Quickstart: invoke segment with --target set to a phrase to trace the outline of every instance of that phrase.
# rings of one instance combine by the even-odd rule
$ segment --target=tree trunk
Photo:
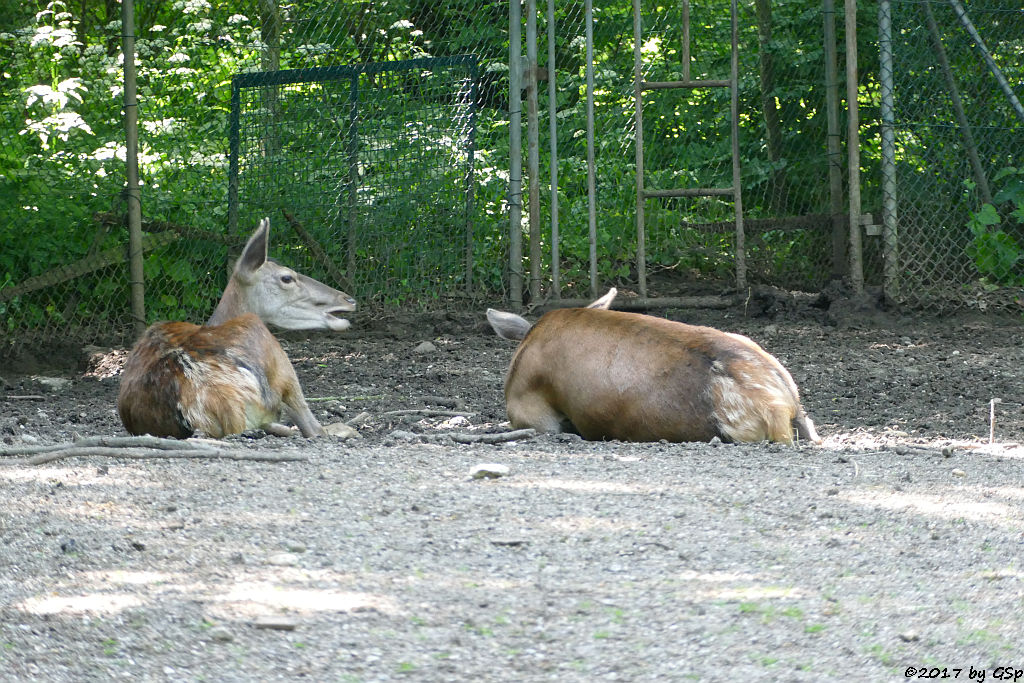
[[[774,212],[783,211],[786,195],[786,172],[781,163],[782,157],[782,139],[781,126],[778,108],[774,94],[775,86],[774,58],[771,45],[773,25],[770,0],[755,0],[755,5],[758,25],[760,82],[762,109],[766,130],[768,155],[773,170],[767,195],[769,208]]]

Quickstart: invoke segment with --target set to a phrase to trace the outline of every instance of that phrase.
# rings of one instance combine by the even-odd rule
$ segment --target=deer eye
[[[294,282],[294,277],[289,274],[285,274],[280,277],[280,281],[284,284],[289,284]]]

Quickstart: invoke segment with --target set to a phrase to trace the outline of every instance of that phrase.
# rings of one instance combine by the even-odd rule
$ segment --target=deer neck
[[[233,276],[227,286],[217,306],[211,316],[206,323],[207,326],[219,325],[224,323],[231,319],[249,311],[241,292]]]

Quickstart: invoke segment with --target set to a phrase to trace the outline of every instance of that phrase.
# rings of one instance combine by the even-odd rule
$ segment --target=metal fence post
[[[637,265],[638,292],[642,298],[647,296],[646,268],[646,240],[644,206],[644,161],[643,138],[643,111],[642,98],[643,86],[641,38],[642,30],[641,0],[632,0],[633,12],[634,65],[635,131],[636,211],[637,251],[636,257]]]
[[[594,82],[593,59],[594,48],[592,0],[585,1],[586,82],[586,145],[588,216],[590,292],[592,296],[596,296],[598,288],[597,255],[596,202],[595,128],[594,107]]]
[[[924,3],[923,6],[927,25],[934,51],[948,88],[952,107],[975,178],[981,198],[984,202],[991,203],[992,196],[988,181],[980,159],[970,124],[967,118],[957,84],[952,72],[933,12],[929,3]]]
[[[732,161],[732,183],[735,223],[735,268],[737,289],[742,290],[747,287],[747,277],[745,235],[743,221],[742,184],[739,145],[739,78],[738,55],[739,51],[738,40],[738,0],[731,0],[731,47],[730,70],[730,117]]]
[[[899,266],[898,261],[897,208],[897,186],[895,156],[895,135],[892,27],[892,15],[891,0],[881,0],[879,7],[880,91],[882,157],[882,191],[883,259],[883,290],[887,299],[894,300],[897,294]]]
[[[527,89],[527,128],[528,204],[529,243],[530,265],[529,292],[532,300],[537,301],[540,296],[541,248],[540,229],[539,140],[537,28],[537,13],[536,0],[527,0],[526,9]]]
[[[1024,107],[1015,94],[1012,87],[999,67],[994,60],[984,41],[978,32],[963,6],[958,0],[948,0],[953,8],[958,20],[971,37],[976,48],[981,54],[990,72],[996,80],[1000,88],[1006,96],[1018,118],[1024,123]]]
[[[521,0],[511,0],[509,16],[509,137],[510,152],[509,195],[508,199],[510,227],[509,240],[509,299],[511,307],[516,311],[522,308],[523,283],[522,230],[521,220],[522,208],[522,154],[521,149],[522,87]]]
[[[475,186],[474,175],[476,148],[476,125],[479,73],[479,63],[474,59],[471,70],[470,103],[472,124],[469,133],[467,142],[466,187],[466,268],[465,287],[467,295],[472,296],[473,292],[474,274],[475,245],[473,216],[475,208]]]
[[[359,220],[358,209],[359,165],[359,72],[357,71],[351,75],[349,91],[348,134],[346,140],[347,153],[349,162],[348,175],[348,189],[346,201],[347,215],[346,254],[346,275],[351,278],[356,269],[358,225]]]
[[[547,80],[550,159],[549,169],[550,191],[551,260],[551,275],[552,279],[551,290],[552,297],[556,300],[561,299],[558,188],[557,115],[556,70],[555,45],[555,29],[554,0],[547,0]]]

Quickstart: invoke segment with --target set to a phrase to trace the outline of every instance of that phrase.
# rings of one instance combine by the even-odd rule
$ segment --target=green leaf
[[[1001,221],[998,213],[995,207],[991,204],[986,203],[982,205],[981,209],[977,212],[972,213],[971,223],[983,226],[989,226],[998,225]]]

